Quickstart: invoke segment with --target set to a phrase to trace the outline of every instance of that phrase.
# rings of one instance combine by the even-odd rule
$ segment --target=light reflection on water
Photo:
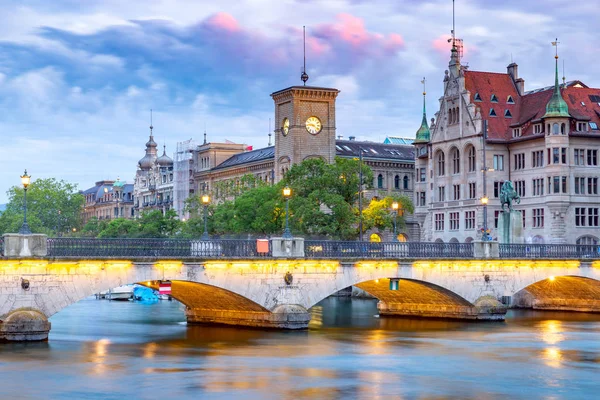
[[[454,321],[377,318],[376,301],[329,298],[312,309],[313,319],[308,331],[285,332],[219,327],[185,326],[182,306],[174,301],[149,304],[111,302],[89,299],[69,307],[52,318],[52,331],[49,343],[0,344],[0,398],[96,398],[100,399],[145,398],[227,398],[236,397],[264,399],[341,398],[453,398],[457,399],[554,398],[595,398],[600,388],[600,315],[553,312],[510,311],[506,322],[475,323]]]

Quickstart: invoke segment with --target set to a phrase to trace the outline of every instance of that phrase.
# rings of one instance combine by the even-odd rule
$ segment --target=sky
[[[154,139],[172,156],[176,143],[191,138],[201,142],[205,129],[210,142],[230,140],[259,148],[267,145],[269,126],[274,110],[270,93],[299,83],[302,66],[302,26],[306,26],[306,48],[308,85],[334,87],[342,91],[337,100],[337,135],[381,142],[388,136],[414,137],[422,118],[422,79],[426,76],[428,118],[437,110],[445,70],[449,60],[449,37],[452,26],[452,0],[195,0],[85,0],[24,0],[19,2],[0,0],[0,101],[0,204],[7,201],[6,190],[18,183],[25,167],[33,179],[53,177],[77,184],[83,190],[100,180],[118,178],[132,182],[149,134],[150,108],[153,112]],[[456,0],[456,33],[465,43],[463,62],[472,70],[504,72],[511,60],[519,64],[519,75],[525,79],[526,90],[551,85],[554,79],[554,50],[550,43],[558,36],[561,67],[564,59],[566,80],[578,79],[593,87],[600,87],[597,61],[600,57],[599,0],[591,0],[576,4],[559,0]]]

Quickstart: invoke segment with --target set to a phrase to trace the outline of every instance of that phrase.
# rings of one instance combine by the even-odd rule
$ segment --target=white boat
[[[126,301],[133,298],[133,292],[134,288],[133,285],[123,285],[112,289],[106,292],[105,298],[109,300],[115,300]]]

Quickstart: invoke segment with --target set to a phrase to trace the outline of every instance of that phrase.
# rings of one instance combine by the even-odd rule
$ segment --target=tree
[[[81,213],[84,202],[84,196],[77,191],[77,185],[68,183],[62,180],[58,181],[52,177],[47,179],[37,179],[30,184],[27,191],[27,219],[32,232],[53,235],[69,232],[74,228],[80,230],[82,222]],[[18,232],[23,221],[23,209],[24,191],[22,187],[14,186],[7,192],[9,199],[6,209],[0,216],[0,233]]]
[[[386,197],[380,200],[375,198],[371,200],[367,207],[363,211],[363,230],[368,230],[372,228],[387,229],[393,229],[394,213],[392,210],[392,203],[395,201],[399,203],[399,209],[403,209],[403,215],[397,216],[398,230],[405,226],[405,222],[404,215],[409,214],[414,212],[414,206],[410,198],[404,194],[399,196]]]

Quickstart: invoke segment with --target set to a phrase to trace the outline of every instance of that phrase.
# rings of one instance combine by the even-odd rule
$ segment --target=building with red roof
[[[598,189],[600,140],[600,89],[589,87],[580,81],[558,83],[558,54],[555,58],[555,85],[525,92],[525,82],[518,74],[518,65],[512,62],[505,73],[472,71],[460,63],[459,52],[453,46],[449,67],[444,76],[444,94],[440,99],[440,107],[428,127],[425,113],[416,137],[415,192],[416,217],[420,224],[422,241],[466,242],[482,239],[484,224],[483,198],[489,199],[486,225],[492,238],[498,237],[497,225],[501,207],[499,196],[503,182],[510,179],[521,198],[514,208],[522,213],[524,238],[525,242],[598,244],[600,198]],[[484,125],[488,125],[484,143]]]

